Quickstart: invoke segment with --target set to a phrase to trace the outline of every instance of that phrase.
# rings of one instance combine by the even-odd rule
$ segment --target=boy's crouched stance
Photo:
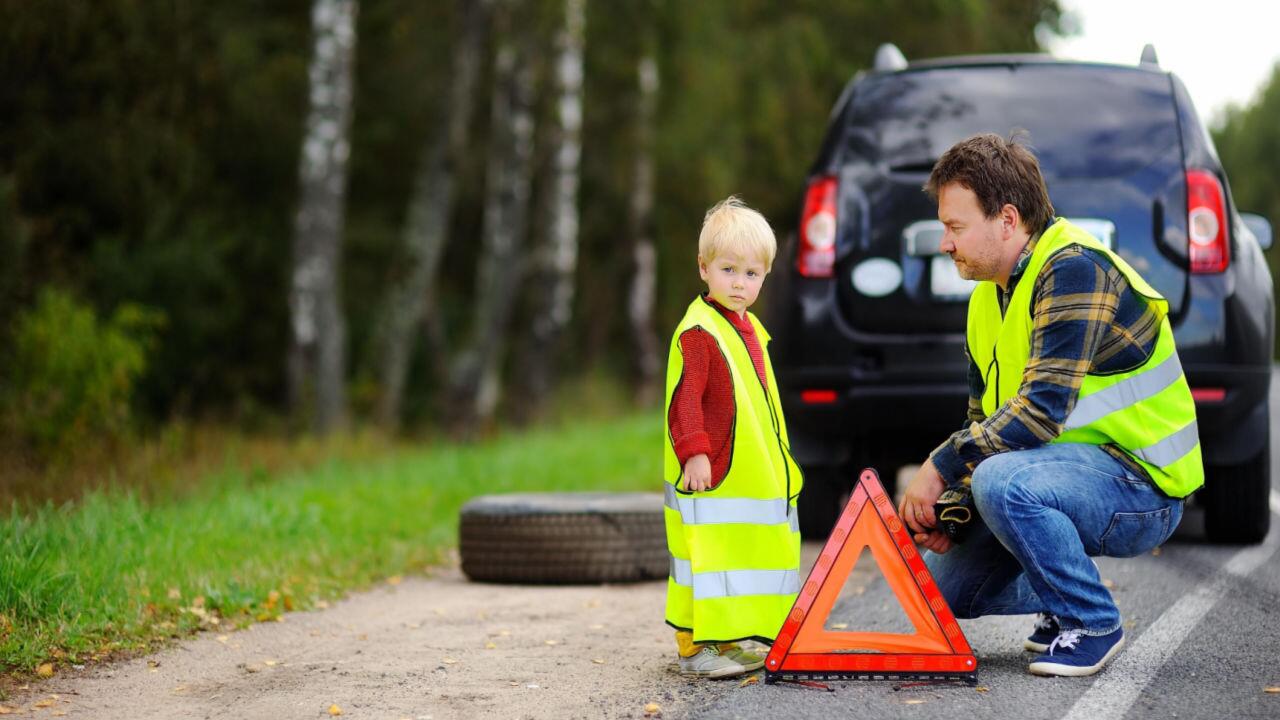
[[[795,504],[802,485],[802,473],[791,456],[775,380],[766,348],[769,337],[757,318],[746,311],[756,299],[776,253],[776,240],[765,219],[732,196],[707,212],[699,239],[698,269],[709,290],[692,302],[674,334],[669,355],[666,388],[667,439],[664,445],[665,521],[671,561],[665,619],[675,629],[682,675],[726,678],[761,667],[764,659],[737,646],[739,639],[772,643],[799,591],[799,532]]]

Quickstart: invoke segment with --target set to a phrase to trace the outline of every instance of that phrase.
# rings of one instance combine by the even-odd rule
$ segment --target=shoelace
[[[1055,648],[1060,647],[1067,649],[1073,649],[1078,643],[1082,633],[1078,630],[1069,630],[1061,633],[1053,640],[1048,649],[1048,654],[1053,656]]]
[[[1036,621],[1034,626],[1036,630],[1047,630],[1052,628],[1056,621],[1055,617],[1047,613],[1040,613]]]

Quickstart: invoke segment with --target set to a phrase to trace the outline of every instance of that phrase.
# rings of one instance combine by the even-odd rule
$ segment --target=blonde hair
[[[737,197],[732,195],[708,209],[705,215],[699,238],[698,252],[702,262],[708,263],[727,251],[734,251],[763,261],[767,271],[771,268],[777,249],[776,238],[766,219],[757,211],[748,207]]]

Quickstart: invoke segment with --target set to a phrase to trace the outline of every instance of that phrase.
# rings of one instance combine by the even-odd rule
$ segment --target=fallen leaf
[[[204,608],[206,600],[203,596],[196,596],[192,601],[192,606],[198,608]]]
[[[54,673],[54,666],[50,663],[43,663],[38,666],[36,670],[37,675],[44,678],[52,677]]]
[[[497,647],[495,643],[491,642],[487,642],[485,646],[485,649],[496,649]]]
[[[499,636],[501,636],[506,637],[511,635],[511,634],[510,630],[504,629],[503,629],[498,632]]]
[[[835,623],[831,625],[832,629],[841,630],[848,628],[849,624],[847,623]]]
[[[558,644],[558,640],[549,640],[551,639],[544,641],[544,645],[545,644],[549,646],[553,646]]]
[[[1280,694],[1280,686],[1269,686],[1264,688],[1263,692],[1269,694]]]
[[[45,699],[33,703],[33,707],[38,708],[45,708],[53,706],[55,704],[55,700],[51,699]]]
[[[50,652],[51,657],[55,659],[62,659],[66,657],[66,652],[60,648],[53,648]]]
[[[155,660],[148,660],[147,663],[148,667],[152,668],[156,668],[160,665],[159,661]]]
[[[263,660],[263,664],[269,667],[279,664],[279,660],[269,659]]]
[[[332,716],[339,716],[343,714],[343,712],[340,707],[333,703],[328,709],[328,714]]]
[[[644,707],[644,711],[646,715],[653,715],[661,713],[661,707],[658,703],[649,702]]]
[[[510,686],[514,687],[518,687],[521,683],[514,681],[509,681]]]
[[[257,673],[262,669],[255,665],[246,665],[244,668],[245,671],[249,673]]]
[[[442,659],[443,664],[450,665],[456,664],[460,661],[450,657],[446,657]]]
[[[754,685],[758,684],[759,680],[759,675],[752,675],[743,679],[740,683],[739,687],[745,687],[749,685]]]
[[[51,716],[56,717],[66,716],[67,715],[66,711],[62,710],[55,710],[50,713]]]
[[[978,692],[983,693],[989,692],[989,688],[984,686],[979,686],[974,689]]]
[[[386,581],[389,585],[396,586],[402,583],[403,579],[402,575],[395,575],[387,578]]]
[[[14,713],[15,709],[11,707],[0,705],[0,715],[8,715]]]
[[[605,664],[605,660],[602,658],[593,658],[592,661],[594,664],[598,664],[601,665]]]
[[[926,701],[922,699],[909,699],[904,701],[904,704],[912,705],[924,704]]]
[[[181,593],[179,589],[175,587],[172,587],[168,589],[167,595],[169,599],[177,600],[181,598]]]
[[[318,609],[326,609],[329,607],[329,603],[322,600],[320,600],[315,603],[315,607]]]
[[[217,641],[225,644],[229,641],[229,636],[225,635],[219,635],[216,639]]]

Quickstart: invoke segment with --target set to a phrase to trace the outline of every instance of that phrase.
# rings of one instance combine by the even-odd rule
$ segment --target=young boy
[[[776,238],[763,216],[732,196],[708,210],[699,236],[698,268],[709,290],[693,300],[675,332],[669,354],[666,393],[668,437],[664,445],[665,513],[668,547],[672,557],[665,618],[676,631],[681,674],[702,677],[729,677],[760,668],[764,659],[739,647],[735,642],[748,639],[772,643],[799,591],[799,535],[795,503],[803,482],[801,472],[791,456],[776,383],[766,349],[769,337],[756,317],[746,311],[756,299],[776,253]]]

